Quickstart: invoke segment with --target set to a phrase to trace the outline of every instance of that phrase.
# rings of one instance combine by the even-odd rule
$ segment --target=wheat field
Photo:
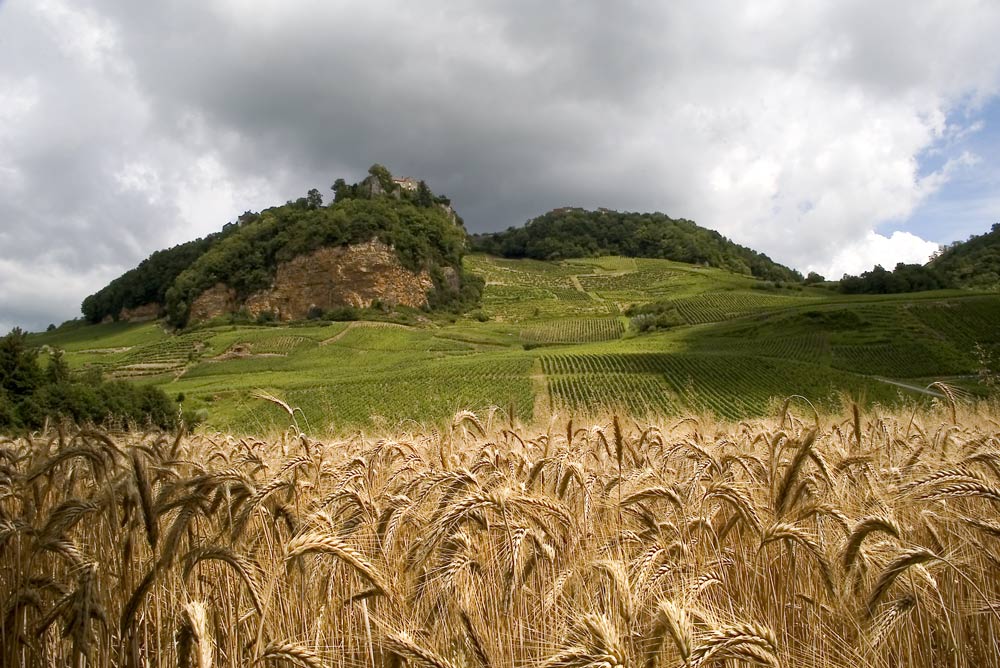
[[[459,413],[447,427],[390,435],[358,435],[321,442],[290,431],[261,441],[217,435],[120,434],[66,427],[0,443],[0,651],[3,665],[138,666],[241,666],[256,665],[443,668],[650,668],[684,666],[1000,666],[1000,410],[983,405],[821,416],[791,400],[770,420],[722,424],[702,415],[647,426],[619,416],[585,426],[564,415],[536,427],[512,424],[499,413]]]

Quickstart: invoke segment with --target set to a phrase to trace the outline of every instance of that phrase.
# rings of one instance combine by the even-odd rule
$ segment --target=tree
[[[825,282],[826,278],[816,272],[809,272],[807,276],[803,282],[807,285],[813,285],[813,284]]]
[[[424,180],[420,180],[416,192],[416,202],[419,207],[431,207],[434,203],[434,196]]]
[[[315,188],[308,190],[306,200],[308,209],[313,210],[320,208],[323,204],[322,194]]]
[[[351,189],[350,187],[343,178],[337,178],[331,188],[334,192],[334,202],[341,202],[351,197]]]
[[[383,192],[388,194],[392,192],[394,188],[394,184],[392,174],[387,168],[380,164],[376,163],[371,166],[368,171],[369,174],[377,178],[381,187]]]
[[[70,381],[70,370],[63,353],[62,349],[55,349],[50,353],[49,362],[45,372],[45,377],[47,382],[56,384]]]
[[[16,326],[12,331],[0,340],[0,387],[15,399],[30,395],[40,383],[41,373],[34,351],[28,348],[26,342],[26,333]]]

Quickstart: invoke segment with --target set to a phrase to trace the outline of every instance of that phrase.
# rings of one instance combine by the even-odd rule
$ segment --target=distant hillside
[[[256,213],[248,212],[218,233],[156,253],[84,301],[82,311],[89,322],[166,316],[171,325],[184,326],[192,319],[201,320],[240,310],[256,318],[301,319],[341,306],[368,307],[379,304],[434,308],[477,302],[479,284],[463,272],[461,262],[466,246],[466,232],[446,197],[435,196],[423,182],[395,178],[382,166],[374,165],[365,180],[349,186],[340,178],[334,185],[336,202],[324,207],[320,193],[314,189],[306,197]]]
[[[879,265],[859,275],[844,275],[836,284],[840,292],[847,294],[886,294],[907,293],[956,288],[987,290],[1000,290],[1000,222],[987,234],[970,237],[966,242],[956,242],[937,254],[926,264],[897,264],[894,269],[888,270]]]
[[[322,434],[408,420],[449,425],[457,410],[490,411],[522,422],[547,420],[554,410],[575,418],[625,416],[716,414],[730,420],[778,414],[789,395],[805,396],[820,412],[850,403],[887,405],[948,398],[929,384],[938,381],[981,397],[997,392],[1000,354],[1000,295],[958,290],[887,295],[847,295],[798,283],[774,284],[724,270],[658,259],[614,257],[582,258],[551,262],[468,253],[462,264],[486,281],[480,306],[466,318],[437,318],[433,327],[361,320],[346,322],[311,321],[282,324],[211,322],[172,334],[156,323],[72,324],[26,338],[28,348],[60,349],[73,374],[83,371],[160,387],[209,428],[246,434],[287,429],[290,416],[277,405],[254,398],[263,389],[296,409],[297,424],[308,433]]]
[[[576,208],[560,208],[529,221],[522,227],[509,229],[503,232],[473,236],[473,250],[505,257],[549,260],[606,255],[665,259],[693,264],[704,264],[768,280],[783,281],[803,279],[797,271],[776,263],[765,255],[730,241],[717,232],[701,227],[689,220],[671,218],[661,213],[639,213],[619,212],[602,209],[592,211]]]
[[[992,226],[991,231],[982,235],[974,236],[963,242],[956,242],[932,259],[929,265],[948,277],[956,286],[983,289],[1000,289],[1000,222]]]

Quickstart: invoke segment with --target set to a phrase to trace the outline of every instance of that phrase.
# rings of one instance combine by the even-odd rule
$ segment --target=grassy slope
[[[471,256],[466,265],[488,281],[482,311],[489,321],[439,322],[420,329],[376,323],[341,323],[278,327],[213,327],[170,337],[156,323],[98,325],[36,335],[36,343],[63,347],[74,367],[96,365],[111,374],[159,384],[172,394],[184,393],[187,407],[207,410],[211,427],[255,432],[288,422],[280,408],[252,397],[257,390],[272,393],[300,409],[295,418],[310,431],[396,424],[412,417],[433,421],[465,408],[480,410],[495,404],[527,420],[536,410],[567,409],[579,414],[626,410],[633,414],[711,411],[732,419],[772,411],[771,399],[800,393],[818,404],[834,406],[843,391],[870,401],[893,402],[907,391],[876,378],[898,379],[923,387],[936,378],[962,379],[975,371],[974,343],[1000,344],[1000,295],[948,292],[851,298],[817,289],[761,291],[750,278],[714,269],[650,259],[602,258],[550,263]],[[687,326],[634,337],[622,312],[629,304],[668,299]]]

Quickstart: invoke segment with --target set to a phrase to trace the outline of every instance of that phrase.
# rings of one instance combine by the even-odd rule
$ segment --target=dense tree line
[[[424,180],[419,180],[414,190],[409,190],[396,183],[388,169],[378,163],[369,168],[369,176],[356,184],[348,184],[341,178],[336,180],[331,188],[334,192],[335,203],[351,199],[372,199],[385,196],[410,202],[421,208],[441,207],[450,209],[451,202],[448,197],[434,194]],[[464,228],[464,221],[452,211],[458,225]]]
[[[72,375],[60,351],[49,352],[44,367],[39,361],[39,352],[27,345],[25,333],[16,328],[0,340],[0,432],[39,428],[48,419],[68,419],[80,424],[111,425],[150,425],[162,428],[176,427],[178,418],[176,407],[161,389],[118,381],[104,381],[96,371],[77,377]]]
[[[135,268],[127,272],[96,293],[86,298],[81,307],[84,317],[95,324],[108,316],[116,318],[123,309],[136,307],[151,303],[164,304],[167,291],[174,279],[208,249],[216,239],[214,235],[155,252]]]
[[[952,288],[1000,289],[1000,222],[993,225],[989,233],[971,236],[967,241],[955,243],[935,254],[926,265],[899,263],[891,272],[879,265],[859,276],[845,275],[839,282],[839,291],[850,294],[873,294],[900,293]]]
[[[428,300],[434,308],[460,308],[477,303],[482,284],[462,272],[461,260],[466,248],[466,234],[460,219],[451,211],[447,198],[434,195],[422,180],[414,192],[398,187],[387,169],[375,164],[364,181],[349,186],[341,178],[334,184],[335,202],[325,207],[319,190],[310,190],[307,196],[257,213],[248,212],[215,235],[157,253],[83,302],[83,311],[89,322],[98,322],[107,317],[117,318],[122,308],[153,302],[163,305],[168,321],[175,326],[185,326],[192,302],[205,290],[221,282],[235,290],[239,300],[271,285],[278,264],[322,247],[362,243],[375,239],[393,247],[402,264],[413,271],[428,267],[436,285]],[[453,269],[459,281],[447,281],[445,268]]]
[[[846,294],[888,294],[917,292],[955,287],[954,282],[946,275],[934,267],[926,265],[898,263],[892,272],[877,264],[873,269],[858,276],[844,275],[839,284],[839,291]]]
[[[661,213],[634,213],[605,210],[591,211],[574,208],[551,211],[530,221],[523,226],[492,234],[473,236],[473,250],[505,257],[548,260],[605,255],[660,258],[695,264],[703,264],[774,281],[802,281],[802,276],[796,271],[776,263],[767,256],[732,242],[718,233],[683,219],[673,219]]]
[[[987,234],[971,236],[966,242],[958,242],[945,249],[933,258],[930,265],[945,275],[958,286],[963,287],[995,290],[1000,288],[1000,223],[995,223]]]

